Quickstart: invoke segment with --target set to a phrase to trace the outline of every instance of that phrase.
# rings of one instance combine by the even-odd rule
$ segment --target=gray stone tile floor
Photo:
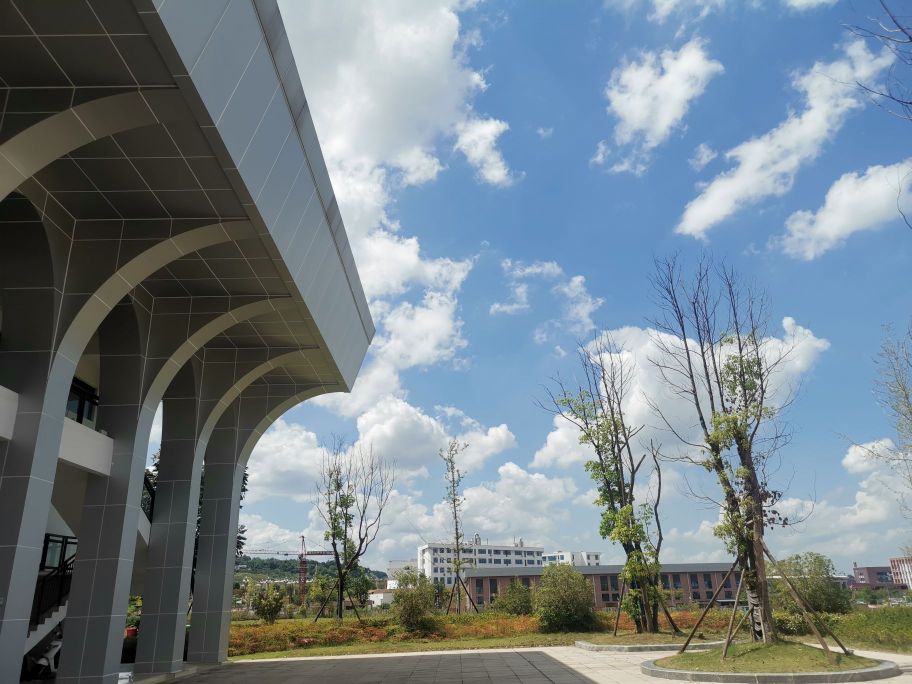
[[[584,684],[655,683],[662,681],[640,674],[640,662],[667,654],[634,653],[626,654],[589,652],[570,647],[503,649],[479,651],[448,651],[427,653],[280,659],[275,660],[237,661],[181,680],[182,684],[289,684],[303,682],[318,684],[364,684],[475,683]],[[859,651],[859,654],[893,660],[906,670],[902,676],[889,680],[898,684],[912,684],[912,657]]]

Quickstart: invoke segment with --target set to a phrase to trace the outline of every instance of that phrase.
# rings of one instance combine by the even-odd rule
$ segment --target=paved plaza
[[[417,654],[398,654],[242,661],[208,671],[182,681],[194,684],[282,684],[306,681],[337,684],[457,683],[520,682],[535,684],[581,684],[585,683],[612,684],[663,681],[641,675],[639,668],[640,662],[667,654],[634,653],[628,654],[587,652],[573,647],[553,647],[522,649],[502,649],[478,651],[448,651]],[[906,670],[902,676],[889,680],[898,684],[912,684],[912,657],[859,651],[860,655],[891,659]]]

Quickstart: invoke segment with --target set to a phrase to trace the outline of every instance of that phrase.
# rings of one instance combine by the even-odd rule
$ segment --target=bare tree
[[[869,18],[867,25],[852,26],[851,31],[864,39],[878,43],[890,50],[896,59],[891,69],[885,86],[881,87],[863,83],[857,84],[870,95],[875,102],[884,107],[891,113],[901,118],[912,120],[912,85],[906,72],[912,67],[912,15],[897,13],[893,7],[893,3],[882,0],[878,0],[880,16]]]
[[[888,326],[879,355],[879,375],[876,386],[878,400],[887,412],[893,423],[896,435],[895,449],[871,451],[872,455],[887,462],[896,475],[904,491],[900,493],[902,505],[907,514],[912,515],[912,502],[908,499],[912,494],[912,323],[906,332],[897,337]]]
[[[622,576],[627,589],[625,606],[635,623],[637,632],[658,632],[658,610],[662,600],[659,582],[659,553],[662,543],[662,530],[658,512],[661,496],[661,470],[658,447],[651,443],[647,446],[638,444],[636,438],[644,426],[629,424],[626,407],[635,368],[609,334],[601,332],[587,345],[579,344],[578,356],[582,382],[570,387],[559,377],[553,380],[553,388],[547,388],[548,402],[538,402],[543,409],[568,421],[578,429],[580,443],[590,446],[595,457],[584,465],[597,486],[598,497],[595,503],[602,508],[600,535],[621,545],[627,558]],[[650,465],[656,484],[651,501],[637,502],[635,492],[637,481],[644,464]],[[656,536],[654,541],[650,533],[654,528]]]
[[[776,388],[776,378],[791,351],[767,334],[767,302],[764,296],[743,285],[741,279],[731,270],[724,267],[714,268],[708,260],[702,260],[691,278],[684,280],[676,258],[657,260],[653,283],[661,314],[651,322],[657,331],[653,339],[659,353],[651,360],[670,390],[686,402],[699,428],[697,436],[676,421],[656,402],[652,407],[662,423],[684,447],[677,458],[698,465],[713,474],[721,490],[721,521],[715,531],[745,571],[744,578],[753,639],[770,642],[776,639],[766,578],[764,532],[769,525],[791,524],[774,509],[783,494],[770,486],[771,464],[788,438],[776,418],[791,399]]]
[[[464,500],[461,491],[461,485],[464,474],[457,466],[456,459],[461,452],[468,448],[468,443],[461,443],[455,439],[451,439],[446,446],[437,452],[444,464],[444,475],[446,483],[445,500],[450,510],[453,533],[454,555],[452,566],[455,578],[447,608],[447,613],[454,600],[456,613],[461,613],[462,607],[461,597],[464,584],[462,577],[462,569],[471,562],[463,560],[461,554],[464,535],[461,524],[461,508]],[[467,598],[471,601],[468,590],[465,589]]]
[[[389,462],[374,452],[371,445],[365,449],[360,444],[349,450],[342,440],[335,439],[330,449],[324,448],[319,481],[316,488],[319,512],[326,526],[325,539],[330,543],[337,573],[336,600],[336,616],[341,620],[347,582],[379,532],[381,516],[389,500],[394,482],[393,468]]]

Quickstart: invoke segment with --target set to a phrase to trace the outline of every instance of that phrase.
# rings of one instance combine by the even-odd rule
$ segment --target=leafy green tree
[[[309,609],[316,611],[333,597],[334,586],[334,582],[333,578],[327,575],[318,575],[309,581],[305,603]]]
[[[350,575],[357,572],[359,561],[379,533],[381,517],[391,494],[394,480],[392,469],[387,461],[373,452],[372,448],[363,449],[360,445],[349,451],[341,440],[335,440],[331,450],[324,450],[320,480],[317,486],[318,510],[326,527],[324,538],[331,546],[337,576],[336,617],[342,620],[345,591]]]
[[[518,582],[514,579],[510,584],[506,591],[498,595],[493,605],[494,610],[513,615],[529,615],[533,613],[532,596],[531,589]]]
[[[539,628],[545,632],[570,631],[581,631],[591,629],[593,622],[593,588],[591,583],[580,573],[569,565],[554,565],[543,568],[539,586],[535,594],[535,612],[539,619]]]
[[[278,617],[284,606],[285,600],[284,592],[280,591],[274,584],[269,584],[265,588],[255,593],[252,599],[252,607],[258,617],[268,624],[273,624]]]
[[[802,554],[795,554],[778,562],[778,567],[772,569],[784,573],[791,580],[813,611],[831,613],[848,613],[851,609],[851,595],[849,591],[842,588],[834,578],[836,574],[832,561],[824,555],[813,552]],[[795,613],[800,611],[784,582],[780,579],[772,578],[772,602],[774,609],[783,610]]]
[[[622,547],[626,555],[624,578],[627,589],[624,607],[635,623],[637,632],[658,632],[658,614],[661,597],[659,555],[662,543],[662,530],[658,512],[662,492],[659,450],[651,443],[642,445],[637,436],[645,426],[630,424],[627,414],[630,391],[636,370],[624,349],[607,333],[599,333],[590,344],[578,346],[578,356],[582,380],[578,386],[568,386],[558,377],[554,382],[557,388],[548,390],[549,405],[539,403],[544,409],[565,419],[579,430],[579,443],[589,446],[595,457],[585,463],[585,468],[596,485],[598,494],[594,503],[602,509],[599,531],[601,535]],[[655,482],[646,500],[637,500],[637,483],[645,479]],[[643,472],[644,463],[652,472]]]
[[[435,588],[430,580],[424,574],[412,569],[402,569],[394,575],[399,584],[394,591],[393,608],[396,612],[402,627],[409,631],[416,631],[421,629],[424,620],[435,607]]]
[[[463,584],[462,573],[464,568],[471,565],[471,561],[462,558],[462,552],[464,535],[461,523],[461,511],[464,499],[461,493],[461,484],[465,473],[458,468],[456,462],[458,455],[468,447],[468,443],[461,443],[455,439],[451,439],[446,447],[439,449],[438,454],[444,464],[444,472],[446,487],[444,500],[450,512],[453,534],[453,559],[450,565],[451,571],[455,574],[451,599],[448,604],[455,602],[455,611],[458,615],[462,610],[462,597]]]
[[[347,583],[347,590],[351,598],[358,603],[359,607],[363,607],[367,605],[369,598],[369,592],[376,587],[375,581],[363,567],[359,566],[348,578]]]
[[[768,302],[763,294],[755,291],[724,265],[717,268],[704,258],[692,276],[685,279],[675,257],[657,261],[653,283],[661,312],[652,322],[656,352],[651,361],[669,390],[688,404],[689,419],[682,422],[654,404],[656,416],[682,446],[680,460],[693,464],[713,475],[720,487],[721,520],[714,531],[745,570],[744,581],[752,639],[768,643],[777,641],[767,580],[764,534],[769,526],[785,526],[793,522],[775,510],[784,493],[774,488],[769,480],[778,452],[790,436],[780,423],[781,409],[789,404],[791,391],[780,379],[793,345],[781,342],[768,332]]]

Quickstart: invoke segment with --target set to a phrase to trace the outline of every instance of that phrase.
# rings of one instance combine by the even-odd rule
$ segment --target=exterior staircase
[[[65,619],[67,611],[67,601],[64,601],[62,604],[53,609],[53,611],[44,616],[36,625],[30,625],[29,632],[25,644],[24,653],[28,653],[34,648],[43,640]]]
[[[75,559],[75,553],[64,562],[46,573],[39,576],[36,585],[36,590],[32,608],[29,631],[26,641],[24,654],[28,653],[50,633],[65,618]]]

